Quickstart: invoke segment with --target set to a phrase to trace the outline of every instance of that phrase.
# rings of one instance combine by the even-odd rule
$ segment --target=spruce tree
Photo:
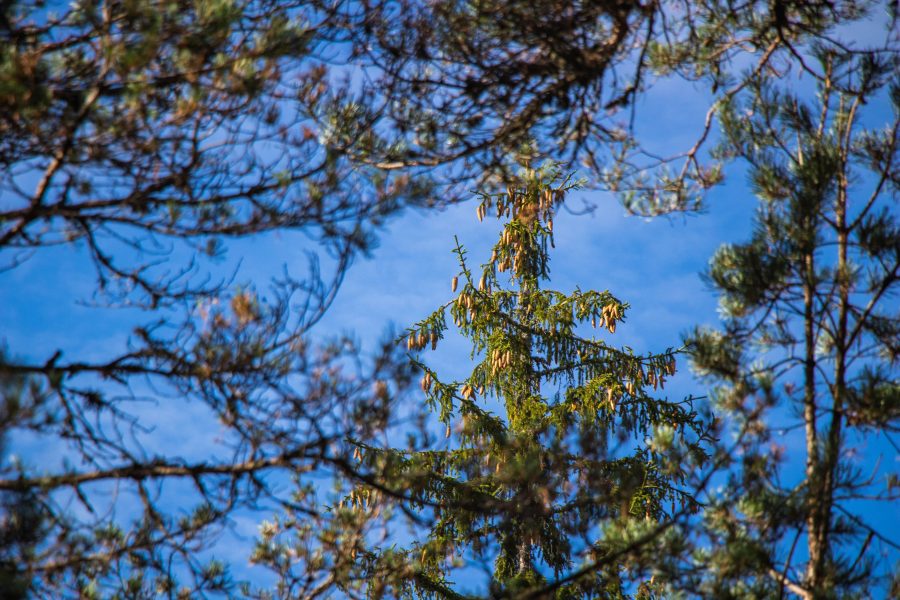
[[[896,59],[821,50],[818,56],[823,74],[814,103],[780,90],[764,79],[755,81],[747,97],[724,110],[723,154],[746,162],[759,205],[751,238],[745,243],[723,246],[711,261],[708,278],[719,294],[725,330],[698,329],[693,336],[694,363],[699,372],[716,383],[714,395],[721,416],[742,432],[729,485],[713,500],[705,515],[711,547],[700,554],[706,567],[702,595],[726,598],[867,598],[900,592],[896,573],[890,574],[900,541],[879,516],[900,498],[895,461],[900,410],[900,382],[897,375],[900,333],[896,297],[900,276],[900,225],[895,208],[900,184],[900,96]],[[868,128],[864,123],[872,118],[885,121],[880,128]],[[795,451],[787,451],[791,436],[796,435]]]
[[[453,298],[409,329],[403,340],[421,371],[425,402],[445,435],[412,437],[409,448],[380,448],[360,444],[357,458],[372,477],[348,489],[330,516],[311,528],[306,517],[267,526],[257,559],[280,568],[285,591],[312,580],[336,585],[351,596],[457,598],[468,592],[508,598],[593,598],[648,597],[665,586],[665,566],[677,562],[681,540],[678,526],[698,507],[689,490],[698,483],[695,470],[708,459],[704,449],[710,431],[690,398],[676,403],[652,396],[675,371],[676,351],[642,355],[609,344],[603,337],[583,336],[588,325],[611,335],[625,317],[627,305],[607,291],[576,290],[569,294],[545,288],[553,239],[553,216],[573,184],[550,168],[527,169],[503,191],[479,193],[478,218],[494,215],[505,221],[490,258],[477,270],[458,241],[455,251],[461,271],[452,280]],[[472,345],[470,375],[454,381],[416,354],[439,344],[452,326]],[[312,570],[329,571],[331,576],[300,574],[297,562]],[[284,525],[301,539],[277,541]],[[411,533],[399,527],[408,521]]]

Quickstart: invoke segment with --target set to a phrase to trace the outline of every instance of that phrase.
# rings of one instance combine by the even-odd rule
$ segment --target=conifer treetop
[[[675,371],[676,350],[640,355],[582,331],[588,325],[612,335],[629,307],[607,291],[576,290],[568,294],[546,288],[554,231],[553,216],[576,183],[550,165],[535,169],[524,167],[519,179],[498,192],[478,192],[477,218],[494,215],[505,223],[489,259],[476,270],[458,240],[455,249],[460,269],[450,282],[454,297],[407,330],[401,339],[422,373],[423,427],[418,435],[409,432],[406,449],[357,444],[355,458],[370,477],[344,482],[334,514],[318,528],[308,529],[303,546],[320,548],[320,569],[337,568],[343,591],[371,597],[459,598],[483,572],[481,591],[495,597],[626,597],[637,590],[645,597],[665,585],[664,572],[678,560],[680,532],[674,522],[696,511],[694,474],[705,461],[710,430],[690,399],[674,402],[652,396]],[[420,352],[436,348],[452,325],[471,345],[472,370],[460,381],[442,377],[443,368],[426,363]],[[445,434],[434,435],[435,416]]]

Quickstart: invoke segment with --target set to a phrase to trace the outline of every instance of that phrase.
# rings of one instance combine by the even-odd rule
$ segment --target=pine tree
[[[889,562],[900,546],[895,534],[871,517],[900,498],[895,465],[896,442],[892,437],[900,423],[900,383],[897,376],[900,328],[895,298],[900,280],[900,224],[894,207],[900,186],[900,97],[896,59],[821,50],[822,77],[814,104],[780,90],[764,79],[755,82],[748,97],[725,110],[723,153],[749,163],[751,181],[760,203],[750,241],[721,247],[711,262],[708,279],[719,292],[725,331],[698,330],[692,338],[697,370],[716,382],[715,398],[722,417],[743,432],[730,485],[707,510],[706,523],[712,546],[704,553],[707,566],[704,595],[726,598],[795,597],[810,599],[877,596],[893,584],[893,595],[900,591]],[[783,435],[803,431],[800,455],[785,455]],[[885,127],[868,130],[864,120],[885,117]],[[886,106],[882,113],[866,106]]]
[[[570,295],[542,287],[549,277],[549,251],[553,244],[553,215],[573,185],[549,167],[536,170],[525,168],[521,178],[499,193],[479,193],[478,219],[493,213],[506,221],[490,258],[478,271],[472,267],[465,250],[458,242],[455,251],[461,269],[450,285],[456,296],[409,330],[403,340],[411,353],[438,346],[451,324],[471,343],[473,368],[463,380],[451,380],[415,355],[427,406],[434,413],[448,440],[424,437],[426,448],[388,449],[359,445],[358,460],[373,473],[370,481],[352,487],[326,523],[300,536],[302,541],[274,543],[279,527],[272,526],[261,547],[265,563],[285,564],[276,557],[298,556],[298,548],[318,548],[319,566],[331,564],[332,583],[374,597],[456,598],[472,587],[478,565],[488,573],[479,591],[494,597],[620,598],[636,592],[647,597],[665,581],[651,578],[677,559],[680,536],[675,525],[698,508],[688,489],[696,483],[693,472],[708,458],[703,450],[709,431],[690,400],[671,402],[650,396],[675,372],[675,351],[641,356],[580,332],[582,323],[614,334],[628,306],[608,292],[574,290]],[[415,539],[405,544],[409,533],[375,533],[385,526],[399,527],[406,513]]]

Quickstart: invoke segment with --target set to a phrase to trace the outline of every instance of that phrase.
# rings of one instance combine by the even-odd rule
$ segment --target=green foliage
[[[725,331],[696,330],[690,340],[696,372],[716,385],[713,398],[738,439],[734,447],[720,451],[730,457],[733,474],[720,494],[713,496],[705,513],[704,532],[712,546],[697,553],[698,569],[706,569],[697,588],[703,596],[732,598],[795,597],[815,599],[873,597],[890,587],[891,566],[883,553],[896,552],[897,544],[890,530],[864,518],[865,511],[877,511],[879,502],[897,502],[897,490],[890,483],[894,467],[880,464],[879,443],[897,449],[892,437],[898,426],[897,342],[900,326],[893,297],[900,282],[900,233],[895,207],[900,123],[896,109],[882,130],[863,127],[866,103],[882,101],[894,91],[897,57],[850,56],[822,49],[817,102],[808,104],[761,77],[722,111],[723,138],[720,156],[745,160],[759,204],[750,240],[720,248],[711,261],[707,278],[719,294]],[[787,473],[803,471],[799,482]]]
[[[461,270],[452,280],[453,299],[408,330],[402,340],[422,374],[421,385],[426,406],[439,423],[425,418],[421,443],[406,449],[359,444],[356,458],[371,476],[350,487],[319,530],[299,532],[297,541],[260,560],[274,567],[300,548],[319,548],[336,587],[374,597],[471,598],[473,572],[485,573],[477,592],[495,597],[624,598],[641,588],[638,597],[652,597],[651,590],[663,590],[666,567],[676,564],[684,544],[678,526],[699,508],[690,490],[699,483],[698,472],[707,462],[708,424],[694,408],[691,399],[675,403],[651,396],[675,371],[675,351],[640,356],[583,333],[586,325],[612,334],[625,317],[628,306],[608,292],[575,290],[571,295],[542,287],[549,277],[549,251],[553,244],[553,216],[574,184],[550,167],[527,169],[501,193],[481,192],[477,209],[479,219],[494,214],[505,223],[490,258],[476,271],[459,242],[455,249]],[[452,326],[471,344],[472,372],[461,380],[446,379],[417,352],[436,348]],[[346,518],[358,523],[350,531],[365,530],[352,541],[351,561],[347,562],[348,545],[335,542],[335,535],[346,535]],[[445,443],[431,437],[426,429],[437,424],[445,430]],[[296,567],[284,580],[302,582],[305,565]],[[406,540],[403,514],[413,537]]]
[[[34,357],[27,348],[0,360],[0,376],[13,382],[0,407],[0,434],[36,436],[60,463],[0,462],[3,539],[0,562],[3,593],[47,596],[180,598],[238,593],[225,565],[202,559],[236,509],[277,506],[283,511],[256,549],[255,559],[277,570],[282,587],[243,595],[317,596],[335,587],[376,596],[416,589],[453,597],[463,577],[452,561],[484,561],[499,595],[529,595],[544,585],[560,597],[633,594],[646,599],[668,591],[687,547],[681,528],[703,481],[687,481],[705,457],[697,443],[707,436],[691,406],[650,397],[674,367],[671,354],[639,356],[583,334],[589,321],[612,332],[628,307],[607,292],[545,290],[553,213],[570,184],[546,170],[515,180],[515,152],[551,157],[588,175],[587,185],[619,191],[631,212],[653,214],[699,208],[702,191],[722,180],[721,167],[703,155],[716,114],[732,136],[719,158],[747,155],[759,164],[753,183],[768,203],[753,243],[722,251],[710,278],[727,290],[726,313],[742,319],[777,298],[770,284],[791,285],[794,263],[828,232],[817,216],[840,190],[831,176],[847,162],[832,140],[815,138],[816,114],[785,96],[755,106],[760,119],[781,120],[803,137],[805,163],[778,160],[779,129],[744,117],[737,98],[761,74],[792,74],[810,40],[835,38],[835,27],[867,15],[858,2],[667,0],[660,2],[471,2],[267,0],[15,0],[0,5],[0,271],[52,246],[83,259],[96,276],[91,303],[143,312],[126,343],[86,340],[75,355]],[[444,371],[414,359],[426,377],[424,404],[452,434],[444,447],[431,438],[429,412],[417,436],[397,408],[411,379],[411,367],[394,345],[384,344],[366,361],[351,337],[315,343],[311,330],[328,308],[354,255],[372,249],[380,226],[407,206],[437,206],[455,201],[476,182],[514,181],[509,191],[481,195],[480,217],[495,210],[510,219],[490,261],[475,269],[458,246],[463,294],[409,332],[411,347],[439,343],[452,323],[471,342],[474,369],[464,381],[444,380]],[[230,240],[284,230],[303,231],[334,259],[330,275],[312,259],[308,277],[278,279],[266,295],[244,282],[214,278]],[[704,82],[711,92],[709,117],[687,153],[644,149],[634,132],[640,94],[669,73]],[[862,428],[887,427],[897,413],[896,384],[890,378],[900,330],[892,313],[873,307],[860,330],[888,363],[873,364],[845,389],[849,423]],[[150,398],[164,408],[201,405],[222,428],[205,460],[188,461],[179,446],[160,453],[136,402]],[[777,392],[773,374],[745,368],[752,353],[731,330],[697,351],[710,372],[728,376],[715,395],[736,408],[757,391],[771,404]],[[890,264],[897,252],[898,227],[888,211],[871,210],[855,225],[853,242],[876,263]],[[895,187],[893,129],[855,135],[852,155]],[[883,83],[885,68],[863,54],[851,63],[833,54],[834,68],[859,71],[858,92],[866,95]],[[845,266],[815,272],[816,281],[879,288],[881,272]],[[779,321],[759,327],[759,345],[781,345],[797,332]],[[812,346],[824,356],[841,347],[840,337],[823,330]],[[409,433],[408,449],[391,448],[380,439],[387,431]],[[746,453],[748,473],[769,473],[759,451]],[[335,497],[306,487],[337,474]],[[291,496],[280,483],[289,476],[302,490]],[[394,529],[406,519],[414,530],[412,538]],[[898,105],[900,89],[893,83],[886,94]],[[834,123],[854,122],[843,108]],[[752,415],[735,421],[758,427]]]

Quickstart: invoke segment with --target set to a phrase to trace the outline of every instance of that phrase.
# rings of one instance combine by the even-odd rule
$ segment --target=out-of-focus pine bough
[[[443,176],[462,182],[461,190],[470,190],[473,172],[492,184],[515,176],[515,156],[524,145],[534,146],[534,156],[550,156],[587,177],[587,185],[618,191],[627,209],[637,214],[654,215],[700,209],[704,190],[722,180],[721,164],[709,156],[707,147],[719,109],[757,77],[822,76],[804,59],[812,43],[825,43],[854,52],[862,51],[862,41],[842,29],[867,19],[897,18],[895,4],[850,1],[764,0],[571,1],[567,0],[461,1],[379,0],[346,6],[351,12],[337,11],[345,20],[356,57],[371,66],[367,102],[382,126],[391,125],[393,142],[384,148],[366,147],[356,156],[362,161],[392,169],[451,167]],[[701,110],[684,147],[655,146],[646,140],[660,118],[690,118],[690,112],[664,117],[640,101],[654,92],[653,86],[673,78],[698,82],[708,94],[705,120]],[[897,52],[897,38],[889,38],[879,50]],[[667,98],[669,106],[687,100]],[[864,44],[879,45],[878,39],[866,39]]]
[[[0,253],[4,269],[26,269],[28,259],[62,245],[84,261],[72,278],[97,278],[92,298],[73,298],[67,281],[57,282],[60,305],[90,300],[100,319],[116,306],[140,312],[129,339],[86,341],[75,352],[38,354],[34,348],[20,345],[0,354],[2,432],[6,451],[0,464],[0,597],[28,592],[35,597],[192,597],[234,589],[229,569],[208,551],[235,511],[260,504],[298,506],[300,501],[278,492],[278,482],[320,469],[353,468],[340,442],[349,436],[367,439],[379,424],[369,413],[389,414],[391,400],[410,380],[403,356],[387,344],[366,358],[352,339],[312,341],[309,332],[327,309],[354,254],[370,249],[377,226],[407,205],[432,205],[427,175],[414,179],[348,163],[337,148],[323,144],[318,119],[328,113],[333,131],[349,126],[323,99],[330,75],[319,55],[330,42],[321,33],[333,19],[325,9],[306,2],[205,0],[200,1],[87,2],[0,2]],[[318,244],[320,254],[307,275],[254,286],[230,275],[214,276],[228,240],[276,231],[301,231]],[[157,411],[186,415],[167,448],[145,421]],[[210,423],[197,423],[198,405],[207,408]],[[25,442],[40,455],[16,449]]]

